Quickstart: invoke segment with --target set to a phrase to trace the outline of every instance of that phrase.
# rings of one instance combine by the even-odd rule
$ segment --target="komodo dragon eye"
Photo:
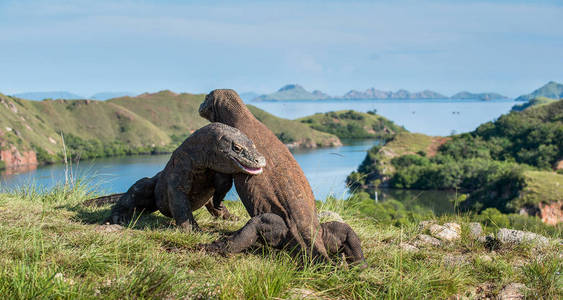
[[[241,146],[237,144],[233,143],[232,148],[236,153],[240,153],[243,149],[242,146]]]

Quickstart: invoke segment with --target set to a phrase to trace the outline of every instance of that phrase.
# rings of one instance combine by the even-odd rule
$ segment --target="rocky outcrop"
[[[36,154],[36,152],[31,150],[27,151],[20,151],[14,146],[12,145],[7,147],[7,149],[0,150],[0,161],[4,162],[4,167],[8,169],[9,168],[17,168],[25,166],[34,166],[38,164]]]
[[[541,220],[545,223],[551,225],[555,225],[563,221],[563,201],[560,201],[547,204],[541,203],[539,204],[540,216]]]
[[[519,245],[523,243],[533,243],[542,246],[548,245],[549,241],[546,237],[535,233],[517,230],[503,228],[498,231],[497,235],[497,239],[504,245]]]

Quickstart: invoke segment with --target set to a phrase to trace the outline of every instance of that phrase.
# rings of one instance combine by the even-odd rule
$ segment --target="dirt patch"
[[[545,223],[551,225],[556,225],[563,221],[563,201],[554,202],[549,204],[540,203],[539,205],[541,220]]]
[[[439,148],[442,145],[452,139],[449,137],[444,137],[436,136],[438,137],[433,137],[431,143],[427,148],[427,155],[428,157],[432,157],[436,155]]]

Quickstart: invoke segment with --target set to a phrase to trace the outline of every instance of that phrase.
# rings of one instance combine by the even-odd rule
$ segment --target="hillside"
[[[351,110],[320,113],[298,119],[296,119],[302,123],[307,125],[316,130],[333,134],[341,138],[374,138],[389,139],[399,132],[405,131],[405,129],[396,125],[391,121],[381,116],[377,115],[373,112],[364,113]]]
[[[411,134],[401,133],[385,145],[372,148],[356,172],[351,173],[347,180],[352,189],[369,189],[379,185],[397,188],[455,190],[467,194],[467,201],[461,206],[478,212],[489,207],[505,212],[513,212],[523,209],[530,209],[543,217],[548,213],[549,207],[563,204],[559,192],[553,192],[563,186],[563,176],[552,171],[561,167],[563,155],[563,99],[552,103],[529,108],[521,112],[514,112],[501,116],[497,121],[484,123],[473,132],[454,136],[448,140],[438,140],[433,143],[440,147],[430,147],[434,139],[423,136],[416,138]],[[560,214],[551,215],[559,222],[563,220],[563,216],[557,208]],[[428,152],[429,147],[437,151]]]
[[[134,93],[126,92],[99,92],[89,97],[89,99],[96,100],[106,100],[114,98],[129,96],[131,97],[136,95]],[[20,97],[25,99],[27,99],[24,97]]]
[[[208,123],[196,112],[205,95],[176,94],[167,90],[152,94],[143,94],[136,97],[124,97],[105,101],[83,100],[61,100],[31,101],[0,95],[0,140],[1,160],[5,167],[39,163],[57,162],[62,160],[62,140],[59,132],[64,132],[65,143],[72,156],[84,159],[107,156],[171,151],[192,132]],[[314,130],[296,121],[281,119],[251,106],[253,113],[292,147],[310,147],[340,145],[340,140],[335,136]]]
[[[331,97],[320,91],[316,90],[312,92],[305,90],[302,86],[295,84],[289,84],[284,86],[277,91],[273,93],[265,95],[262,95],[253,99],[255,101],[276,100],[274,101],[289,100],[314,100],[327,99]]]
[[[548,82],[548,83],[529,94],[519,96],[515,101],[528,101],[538,97],[543,97],[555,99],[559,99],[563,98],[563,84],[558,83],[553,81]]]
[[[249,109],[257,119],[267,125],[269,129],[273,131],[280,140],[291,148],[299,147],[314,148],[318,146],[337,146],[341,145],[339,138],[329,133],[318,131],[296,121],[279,118],[260,109],[251,105],[247,105]]]
[[[457,93],[450,97],[452,99],[475,99],[487,101],[489,100],[504,99],[508,99],[508,97],[501,95],[497,93],[473,93],[465,91],[464,91]]]
[[[94,195],[87,186],[79,185],[72,187],[60,187],[45,193],[17,192],[0,195],[0,263],[0,295],[7,299],[41,299],[45,298],[78,299],[511,299],[560,299],[563,294],[560,275],[562,267],[560,238],[561,228],[547,228],[533,218],[524,218],[517,214],[507,216],[495,214],[483,216],[482,225],[456,215],[432,219],[416,219],[395,200],[376,204],[371,200],[328,200],[319,205],[319,212],[326,211],[341,217],[359,236],[368,267],[364,271],[347,265],[340,256],[335,256],[336,265],[308,264],[303,258],[289,255],[288,251],[259,246],[239,254],[223,256],[199,250],[198,244],[210,242],[242,227],[248,220],[248,215],[240,201],[224,203],[237,218],[236,222],[214,219],[202,208],[193,213],[203,231],[187,233],[174,227],[173,220],[158,213],[141,215],[134,223],[124,227],[116,225],[98,225],[110,214],[110,207],[85,207],[82,202]],[[501,227],[525,227],[530,238],[503,238]],[[486,239],[485,233],[495,238]]]
[[[511,110],[514,111],[522,111],[527,109],[531,107],[539,106],[549,104],[558,100],[540,96],[535,98],[534,98],[525,103],[521,104],[514,105]]]

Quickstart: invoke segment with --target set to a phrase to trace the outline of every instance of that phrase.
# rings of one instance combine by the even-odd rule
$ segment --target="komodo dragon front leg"
[[[215,189],[212,200],[205,204],[207,209],[212,215],[216,217],[220,217],[226,220],[239,220],[236,216],[232,215],[223,204],[222,202],[228,192],[231,188],[233,184],[233,178],[231,174],[216,173],[214,176],[214,185]]]
[[[161,173],[160,172],[151,178],[146,177],[139,180],[130,187],[126,193],[114,194],[91,199],[84,202],[84,205],[97,207],[113,203],[114,204],[110,218],[105,221],[106,222],[117,224],[125,224],[129,222],[135,212],[140,213],[140,212],[149,213],[154,212],[156,209],[154,194],[154,190]],[[230,189],[232,185],[232,177],[228,175],[217,173],[215,183],[216,190],[213,198],[218,198],[223,199],[226,194]],[[215,207],[212,200],[205,204],[206,208],[212,216],[228,220],[237,220],[236,216],[232,215],[228,210],[221,202]]]
[[[173,172],[167,178],[166,190],[167,196],[164,201],[168,200],[168,206],[164,203],[157,203],[160,209],[165,215],[168,213],[175,219],[176,225],[188,231],[201,231],[194,217],[189,199],[185,191],[190,191],[192,182],[191,178],[183,178],[181,173]]]

